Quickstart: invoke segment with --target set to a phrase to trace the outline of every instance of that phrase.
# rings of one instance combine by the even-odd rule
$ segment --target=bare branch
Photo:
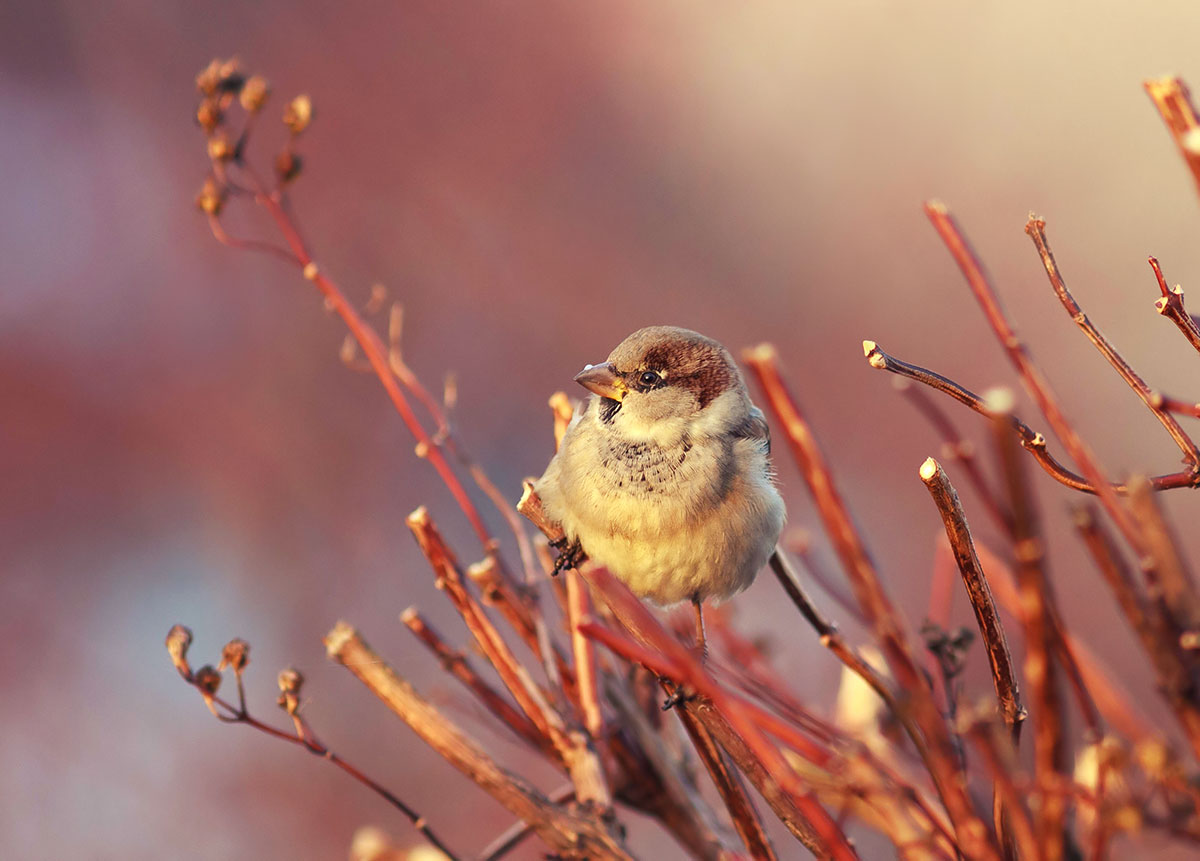
[[[1006,636],[996,608],[986,576],[980,564],[958,495],[942,468],[932,457],[921,465],[920,476],[928,489],[939,511],[966,589],[988,657],[1001,714],[1010,730],[1015,747],[1020,736],[1020,725],[1027,715],[1022,705],[1014,667]]]
[[[1091,321],[1067,288],[1046,237],[1044,220],[1031,215],[1024,229],[1031,238],[1038,251],[1054,292],[1072,319],[1100,352],[1161,423],[1182,451],[1186,463],[1190,464],[1194,470],[1200,468],[1200,450],[1178,423],[1171,415],[1153,403],[1150,390],[1144,381]]]
[[[329,657],[346,667],[427,743],[449,762],[515,815],[529,824],[547,845],[570,858],[605,859],[609,861],[631,861],[632,857],[625,846],[618,828],[597,815],[569,809],[555,804],[518,776],[500,767],[472,740],[402,679],[367,645],[350,625],[340,621],[324,639]]]
[[[928,683],[915,662],[899,613],[887,596],[812,431],[786,387],[779,372],[775,350],[767,344],[747,352],[744,358],[781,424],[825,526],[853,588],[857,600],[873,630],[900,688],[907,694],[914,719],[926,741],[926,764],[953,822],[960,845],[967,856],[991,859],[998,857],[990,841],[986,825],[978,815],[964,785],[950,732],[939,712]]]
[[[1111,483],[1107,480],[1090,450],[1066,417],[1048,383],[1035,364],[1004,313],[994,290],[977,257],[944,205],[936,201],[925,203],[925,212],[958,265],[993,330],[1028,391],[1056,434],[1061,440],[1088,483],[1095,489],[1102,504],[1131,546],[1141,549],[1142,539],[1128,512],[1121,503]]]
[[[1184,304],[1184,292],[1179,284],[1172,288],[1168,287],[1157,259],[1152,256],[1148,258],[1163,296],[1154,302],[1157,312],[1171,320],[1177,327],[1194,349],[1200,352],[1200,329],[1195,318],[1186,311]]]
[[[1063,706],[1056,665],[1052,659],[1053,625],[1050,608],[1054,603],[1051,586],[1045,574],[1044,550],[1033,500],[1023,473],[1023,460],[1017,455],[1017,440],[1002,404],[993,402],[995,436],[1013,518],[1020,615],[1025,634],[1024,674],[1029,686],[1034,707],[1034,767],[1039,796],[1035,817],[1035,830],[1040,850],[1039,857],[1051,861],[1064,858],[1066,806],[1056,791],[1060,778],[1070,765],[1062,724]],[[1011,393],[1005,392],[1011,402]]]
[[[413,633],[439,660],[442,667],[475,694],[490,714],[494,715],[518,736],[539,750],[554,756],[554,750],[546,738],[530,721],[527,717],[519,712],[496,690],[479,676],[461,653],[451,648],[414,607],[410,607],[401,614],[401,620]]]
[[[946,394],[980,414],[991,417],[981,396],[946,377],[924,368],[901,360],[885,352],[875,341],[863,341],[864,353],[871,366],[921,383]],[[1049,453],[1044,435],[1035,431],[1014,414],[1010,419],[1023,447],[1032,454],[1039,464],[1051,477],[1070,488],[1092,494],[1097,493],[1086,478],[1068,469]],[[1154,477],[1150,481],[1155,490],[1161,490],[1197,486],[1197,476],[1190,469],[1178,472]],[[1124,484],[1114,483],[1110,485],[1116,494],[1125,494],[1127,490]]]
[[[1144,81],[1144,88],[1162,117],[1200,191],[1200,143],[1196,132],[1200,125],[1195,108],[1192,104],[1189,89],[1179,77],[1168,76]]]

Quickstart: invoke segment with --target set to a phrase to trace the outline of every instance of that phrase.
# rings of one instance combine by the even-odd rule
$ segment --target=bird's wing
[[[752,406],[749,414],[743,422],[733,429],[734,437],[743,438],[758,441],[763,445],[765,453],[769,454],[771,446],[770,431],[763,412],[757,406]]]

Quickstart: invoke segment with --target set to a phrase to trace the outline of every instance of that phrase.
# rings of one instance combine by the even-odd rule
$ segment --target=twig
[[[1179,284],[1172,288],[1168,287],[1157,259],[1151,255],[1148,259],[1163,296],[1154,302],[1158,313],[1170,319],[1177,327],[1194,349],[1200,352],[1200,330],[1195,319],[1186,311],[1184,303],[1184,292]]]
[[[215,693],[221,677],[219,671],[206,666],[194,675],[187,663],[186,654],[192,638],[190,630],[177,624],[168,635],[167,646],[172,659],[184,680],[200,692],[210,710],[222,722],[243,724],[274,738],[300,746],[315,755],[330,762],[385,800],[402,813],[419,833],[451,861],[457,861],[458,856],[445,845],[432,829],[425,818],[397,796],[320,742],[299,713],[298,699],[301,676],[293,671],[289,671],[295,678],[292,701],[281,701],[295,722],[296,734],[290,734],[264,723],[250,714],[246,705],[242,676],[250,650],[243,640],[233,641],[243,646],[242,659],[232,664],[236,678],[239,703],[236,707]]]
[[[1071,318],[1135,393],[1152,412],[1182,451],[1185,461],[1194,469],[1200,469],[1200,450],[1172,416],[1152,402],[1151,391],[1144,381],[1091,321],[1067,288],[1046,237],[1045,220],[1031,215],[1025,227],[1025,232],[1029,235],[1038,251],[1052,288]]]
[[[1114,595],[1123,614],[1138,637],[1155,671],[1159,689],[1174,712],[1196,756],[1200,759],[1200,709],[1193,700],[1195,690],[1190,671],[1178,646],[1178,634],[1161,601],[1144,599],[1134,579],[1118,549],[1091,506],[1079,506],[1074,510],[1075,526]]]
[[[841,560],[857,600],[870,623],[900,689],[906,693],[914,720],[926,740],[926,766],[950,815],[962,850],[970,857],[992,859],[998,856],[988,837],[988,829],[975,810],[958,767],[954,745],[928,685],[910,651],[899,613],[885,592],[813,434],[780,376],[775,350],[767,344],[749,351],[744,357],[782,425],[829,536]]]
[[[208,222],[212,233],[215,239],[222,244],[235,249],[263,253],[276,257],[284,262],[294,265],[299,265],[299,260],[287,250],[281,247],[265,241],[235,238],[228,234],[217,216],[213,214],[208,214]]]
[[[600,739],[603,735],[603,723],[599,702],[595,656],[591,641],[579,632],[578,626],[589,619],[589,603],[587,594],[577,571],[571,570],[566,573],[569,616],[568,621],[570,627],[575,669],[578,682],[578,697],[584,725],[593,739]]]
[[[915,782],[878,757],[866,743],[847,734],[840,728],[815,716],[787,692],[785,682],[762,661],[754,646],[744,640],[727,626],[719,624],[715,628],[718,637],[737,655],[747,656],[746,660],[739,662],[734,678],[741,689],[760,699],[808,735],[826,744],[839,756],[845,753],[845,760],[829,761],[827,786],[823,792],[815,774],[806,773],[805,777],[817,787],[819,796],[838,797],[838,802],[827,801],[831,806],[846,805],[856,800],[860,789],[843,775],[848,771],[860,776],[864,770],[877,775],[879,787],[869,800],[884,805],[893,804],[906,811],[906,817],[916,822],[922,822],[927,836],[934,842],[939,853],[953,858],[954,837],[944,813],[927,800]],[[891,835],[894,843],[900,845],[912,839],[912,834],[900,834],[898,817],[884,813],[877,825]]]
[[[553,416],[554,435],[556,451],[560,443],[573,416],[574,410],[573,404],[564,392],[559,391],[550,396],[549,403]]]
[[[324,639],[329,657],[347,668],[439,754],[483,789],[513,814],[528,823],[549,847],[572,858],[607,859],[614,861],[632,861],[618,828],[594,813],[570,810],[555,804],[518,776],[500,767],[480,747],[404,681],[367,645],[350,625],[340,621]]]
[[[1094,741],[1103,737],[1100,716],[1130,738],[1142,739],[1152,735],[1151,723],[1138,709],[1127,692],[1117,684],[1115,672],[1096,657],[1086,644],[1066,630],[1062,630],[1062,643],[1053,644],[1062,665],[1077,667],[1079,679],[1072,681],[1078,704],[1083,715],[1088,737]],[[977,550],[998,603],[1018,624],[1021,618],[1020,599],[1015,577],[1008,563],[983,545],[977,545]],[[1080,696],[1081,692],[1086,695],[1086,701]]]
[[[1034,727],[1034,766],[1039,798],[1035,819],[1035,829],[1040,851],[1039,856],[1047,861],[1059,861],[1064,854],[1066,809],[1062,798],[1054,792],[1067,766],[1067,748],[1062,726],[1063,708],[1055,664],[1052,659],[1052,624],[1049,608],[1055,601],[1044,569],[1044,552],[1032,499],[1023,474],[1023,462],[1017,453],[1017,438],[1006,415],[1005,405],[996,397],[992,403],[996,441],[1014,524],[1013,537],[1022,624],[1025,632],[1024,674],[1030,688],[1036,720]]]
[[[683,710],[679,717],[711,777],[725,806],[729,812],[734,825],[754,861],[776,861],[777,857],[737,772],[729,766],[724,754],[709,731],[698,719],[694,712]]]
[[[935,373],[892,357],[871,341],[864,341],[864,351],[871,366],[923,382],[950,395],[995,422],[996,418],[982,397]],[[1096,492],[1083,479],[1061,466],[1047,451],[1044,436],[1033,431],[1022,420],[1007,412],[1005,418],[1011,425],[1023,448],[1030,451],[1048,473],[1068,486],[1090,493]],[[1066,644],[1066,637],[1056,607],[1051,607],[1052,643],[1066,670],[1074,693],[1089,728],[1098,732],[1096,710],[1086,687],[1081,682],[1078,668]],[[1173,475],[1159,477],[1157,489],[1173,486],[1190,486],[1196,477],[1188,470]],[[989,508],[998,512],[997,520],[1010,539],[1014,534],[1011,513],[996,500]],[[1115,492],[1125,494],[1127,490],[1124,485],[1113,485]]]
[[[588,573],[589,580],[607,600],[622,623],[647,646],[593,622],[580,627],[583,632],[627,659],[640,663],[659,675],[689,687],[705,699],[684,699],[677,707],[693,712],[748,777],[781,820],[803,844],[820,857],[846,859],[858,858],[840,830],[818,803],[808,795],[775,747],[768,742],[748,715],[732,701],[731,695],[719,688],[686,649],[663,629],[633,595],[603,568],[593,568]],[[807,756],[823,764],[827,755],[810,742],[803,748]]]
[[[1010,826],[1013,841],[1018,849],[1017,859],[1039,859],[1043,857],[1039,851],[1039,846],[1023,795],[1016,787],[1012,778],[1015,768],[1014,756],[1011,747],[1004,748],[1005,740],[999,737],[998,725],[989,719],[967,722],[965,733],[974,744],[992,779],[997,796],[1002,800],[1004,821]]]
[[[419,508],[406,520],[437,575],[439,583],[463,618],[485,655],[493,665],[518,704],[538,729],[550,740],[574,782],[580,803],[594,803],[605,808],[611,805],[611,798],[600,759],[584,734],[567,728],[561,715],[547,701],[523,665],[518,662],[483,610],[465,588],[452,556],[424,508]]]
[[[769,564],[784,590],[805,619],[818,634],[821,645],[828,649],[848,668],[863,679],[888,707],[903,727],[923,759],[929,756],[925,740],[909,712],[903,707],[896,694],[882,677],[857,651],[847,644],[835,625],[825,617],[805,592],[783,553],[777,548],[769,560]]]
[[[478,512],[437,445],[420,423],[391,368],[388,350],[379,335],[362,317],[348,300],[338,285],[322,272],[313,259],[297,226],[283,204],[283,195],[278,191],[269,191],[248,162],[240,164],[250,180],[255,202],[267,211],[282,235],[290,253],[282,255],[299,267],[304,277],[313,283],[324,298],[328,308],[338,314],[355,339],[405,424],[417,442],[418,453],[427,458],[437,472],[467,518],[484,548],[490,552],[495,549],[495,542],[484,525]],[[250,250],[269,250],[256,247]]]
[[[562,739],[560,735],[556,741],[552,727],[561,723],[561,719],[551,716],[543,698],[537,693],[527,671],[517,660],[490,620],[465,587],[455,561],[440,534],[428,516],[428,512],[422,507],[410,514],[407,523],[436,574],[438,587],[443,589],[462,618],[484,655],[492,665],[522,710],[542,734],[553,741],[555,747],[561,751]]]
[[[479,589],[484,606],[495,607],[522,639],[531,652],[541,658],[547,678],[554,689],[562,689],[567,697],[573,701],[577,699],[575,674],[566,658],[549,637],[537,602],[524,599],[533,592],[528,586],[523,588],[504,576],[494,557],[490,556],[481,562],[469,566],[466,572],[468,578]]]
[[[1194,631],[1200,624],[1200,602],[1195,581],[1179,550],[1179,546],[1158,504],[1144,479],[1135,476],[1130,482],[1131,487],[1130,500],[1132,513],[1145,539],[1146,556],[1141,560],[1147,579],[1153,589],[1161,589],[1161,596],[1174,623],[1183,632]]]
[[[518,736],[536,748],[553,755],[554,751],[546,738],[527,717],[511,706],[502,695],[478,675],[464,656],[447,645],[443,638],[428,623],[415,608],[410,607],[401,614],[401,620],[414,634],[438,659],[444,669],[472,691],[488,711],[506,725]]]
[[[1200,418],[1200,403],[1189,402],[1167,396],[1157,392],[1151,392],[1150,397],[1152,405],[1158,409],[1195,418]]]
[[[451,405],[449,399],[444,410],[404,359],[400,346],[403,318],[403,305],[394,301],[390,310],[388,325],[388,360],[391,370],[424,407],[437,426],[433,441],[445,446],[469,473],[475,483],[505,520],[516,541],[526,584],[532,584],[537,576],[531,544],[523,523],[503,493],[495,486],[481,466],[468,452],[450,424],[448,413]],[[489,558],[503,569],[503,562],[494,545],[489,549]],[[447,377],[446,398],[456,398],[456,389]],[[425,449],[419,445],[417,454],[425,457]],[[501,575],[510,580],[506,572],[502,570]]]
[[[962,438],[955,425],[938,404],[919,387],[915,386],[904,376],[897,376],[894,381],[895,387],[913,405],[942,436],[943,448],[947,458],[957,461],[962,467],[972,487],[990,515],[1005,532],[1012,532],[1011,515],[1003,506],[985,476],[975,455],[975,448],[972,443]],[[886,361],[898,362],[876,348]]]
[[[1021,703],[1019,689],[1006,636],[996,608],[986,576],[980,564],[958,495],[942,468],[932,457],[921,465],[920,475],[939,511],[966,589],[988,657],[1001,714],[1016,746],[1020,735],[1020,727],[1026,715]]]
[[[519,820],[490,843],[480,854],[480,861],[500,861],[506,854],[514,849],[529,836],[533,833],[533,827],[528,823]],[[570,783],[550,794],[549,799],[552,803],[561,804],[568,802],[574,797],[574,787]]]
[[[996,608],[986,576],[980,564],[958,495],[941,466],[931,457],[921,465],[919,473],[939,511],[970,602],[972,606],[988,658],[1001,715],[1008,729],[1013,749],[1017,748],[1026,713],[1021,704],[1019,689],[1006,636]],[[994,805],[995,827],[1009,856],[1016,839],[1012,832],[1011,818],[1005,811],[1006,803],[996,790]]]
[[[1081,471],[1084,478],[1096,491],[1103,506],[1130,545],[1140,551],[1142,539],[1128,512],[1122,505],[1112,485],[1105,477],[1091,451],[1067,419],[1049,385],[1033,361],[1002,310],[995,292],[977,257],[944,205],[937,201],[928,201],[924,208],[928,218],[954,258],[998,339],[1034,401]],[[1194,485],[1197,475],[1189,470],[1190,485]]]
[[[1197,139],[1196,129],[1200,127],[1196,111],[1191,102],[1189,90],[1184,82],[1178,77],[1168,77],[1144,80],[1144,88],[1159,112],[1174,140],[1200,191],[1200,143]]]
[[[525,480],[523,484],[521,497],[517,504],[517,510],[539,529],[550,543],[562,540],[565,536],[561,525],[549,519],[543,508],[540,497],[534,489],[533,481]]]
[[[813,580],[824,593],[831,598],[846,615],[864,626],[868,624],[862,610],[845,590],[824,567],[813,551],[812,542],[804,531],[799,537],[787,541],[787,547],[798,559],[806,576]]]
[[[946,377],[924,368],[901,360],[885,352],[876,342],[868,340],[863,342],[864,353],[871,366],[914,380],[948,395],[978,413],[991,418],[981,396]],[[1068,469],[1048,452],[1046,438],[1013,414],[1010,419],[1023,447],[1032,454],[1039,464],[1051,477],[1070,488],[1092,494],[1097,492],[1085,477]],[[1161,490],[1197,486],[1197,477],[1190,469],[1154,477],[1150,481],[1155,490]],[[1124,494],[1128,491],[1123,484],[1111,483],[1114,493]]]
[[[605,695],[616,711],[622,728],[632,741],[630,745],[613,745],[614,758],[621,762],[627,761],[634,750],[644,759],[627,771],[641,775],[649,774],[652,780],[643,779],[618,788],[618,798],[652,812],[661,819],[684,847],[702,861],[724,861],[728,854],[726,831],[713,810],[701,795],[682,758],[671,755],[661,737],[624,683],[609,676],[605,678]],[[655,703],[654,715],[661,716]]]

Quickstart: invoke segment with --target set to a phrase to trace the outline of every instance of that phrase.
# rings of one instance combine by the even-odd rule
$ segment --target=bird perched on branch
[[[561,524],[564,533],[556,570],[572,567],[585,556],[607,568],[636,594],[663,607],[689,600],[695,606],[698,648],[705,650],[702,602],[724,600],[749,586],[774,550],[785,519],[784,505],[773,483],[768,427],[761,411],[751,403],[744,380],[730,353],[716,341],[683,328],[656,326],[638,330],[616,347],[604,363],[588,366],[574,379],[594,394],[576,409],[556,455],[534,487],[547,517]]]

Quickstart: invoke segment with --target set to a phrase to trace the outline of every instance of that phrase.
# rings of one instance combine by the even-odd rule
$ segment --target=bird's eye
[[[662,380],[659,374],[653,371],[646,371],[641,374],[639,381],[642,387],[649,389],[657,385]]]

